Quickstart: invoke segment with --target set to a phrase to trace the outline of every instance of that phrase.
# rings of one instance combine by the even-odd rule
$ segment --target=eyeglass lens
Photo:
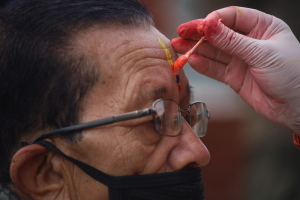
[[[155,102],[153,106],[156,110],[156,115],[154,115],[154,122],[156,130],[161,134],[171,136],[176,136],[180,134],[181,133],[182,125],[182,118],[179,106],[178,106],[177,102],[174,101],[170,99],[162,99],[160,100]]]
[[[180,134],[182,129],[182,117],[180,108],[177,102],[170,99],[161,99],[157,101],[153,105],[156,110],[156,115],[154,115],[154,124],[157,131],[161,134],[171,136],[176,136]],[[195,102],[189,106],[189,108],[184,111],[184,117],[198,137],[204,137],[206,133],[207,129],[208,119],[209,118],[208,113],[206,106],[203,102]]]
[[[208,112],[205,104],[201,102],[195,102],[197,103],[193,103],[190,107],[190,117],[189,122],[194,131],[199,137],[203,137],[206,135],[208,120]]]

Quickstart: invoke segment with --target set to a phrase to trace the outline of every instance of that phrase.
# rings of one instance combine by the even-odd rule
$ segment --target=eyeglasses
[[[177,136],[181,133],[182,129],[182,117],[189,123],[193,130],[199,137],[203,137],[206,135],[208,120],[210,118],[210,114],[204,102],[195,102],[191,104],[185,109],[180,109],[180,108],[177,102],[171,99],[158,99],[153,103],[152,108],[144,109],[126,113],[93,121],[71,126],[51,131],[43,134],[36,138],[33,143],[41,140],[50,136],[60,134],[65,134],[69,133],[76,132],[86,129],[105,125],[114,123],[152,115],[155,129],[160,134],[173,137]]]

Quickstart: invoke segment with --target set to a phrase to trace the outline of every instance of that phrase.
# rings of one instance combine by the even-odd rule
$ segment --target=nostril
[[[183,168],[182,170],[192,168],[199,167],[199,166],[196,162],[192,162],[188,164],[184,167]]]

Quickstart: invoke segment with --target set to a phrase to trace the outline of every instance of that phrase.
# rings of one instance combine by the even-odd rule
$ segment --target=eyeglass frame
[[[82,130],[92,128],[106,125],[118,122],[130,120],[143,117],[157,114],[156,109],[154,106],[158,101],[165,100],[170,100],[176,103],[181,113],[184,112],[188,112],[190,115],[189,111],[192,105],[196,104],[197,103],[201,103],[205,105],[205,108],[207,108],[205,103],[201,101],[197,101],[192,103],[187,107],[189,108],[181,109],[180,110],[179,104],[175,100],[166,98],[161,98],[163,99],[158,99],[152,103],[152,108],[148,108],[125,113],[113,116],[100,119],[92,121],[66,127],[61,128],[44,133],[36,138],[34,139],[32,143],[34,143],[54,135],[61,134],[66,134],[68,133],[82,131]],[[208,120],[210,118],[210,114],[209,110],[205,109]],[[181,129],[180,132],[176,135],[166,135],[167,136],[171,137],[175,137],[181,134]],[[166,134],[158,132],[158,130],[154,127],[157,132],[162,135]],[[151,120],[154,121],[154,118]],[[182,117],[186,118],[182,115]],[[155,126],[155,122],[154,125]]]

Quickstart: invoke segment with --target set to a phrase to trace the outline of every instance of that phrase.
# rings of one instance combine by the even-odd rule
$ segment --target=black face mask
[[[201,180],[201,168],[192,168],[185,170],[163,173],[142,175],[122,176],[112,176],[104,173],[80,161],[66,155],[51,143],[46,141],[39,141],[38,144],[63,156],[72,162],[94,179],[108,186],[109,190],[109,199],[112,200],[204,200],[203,191],[203,184]]]

